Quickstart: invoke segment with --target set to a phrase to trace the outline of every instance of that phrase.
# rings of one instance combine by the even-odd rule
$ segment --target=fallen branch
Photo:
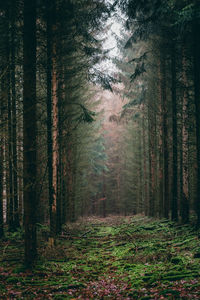
[[[93,231],[91,230],[90,230],[86,232],[81,235],[80,237],[83,237],[89,233]]]

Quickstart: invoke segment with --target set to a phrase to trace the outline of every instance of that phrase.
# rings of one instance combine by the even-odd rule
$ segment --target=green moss
[[[10,277],[6,279],[7,283],[15,283],[19,282],[20,279],[17,277]]]
[[[71,299],[71,297],[70,296],[62,295],[54,295],[54,299],[57,300],[62,300]]]
[[[32,274],[27,273],[22,264],[17,264],[14,262],[12,266],[5,262],[1,262],[6,271],[8,266],[10,267],[10,272],[7,276],[7,271],[1,273],[1,280],[15,289],[24,289],[28,287],[30,291],[29,295],[24,292],[22,296],[26,299],[34,299],[34,294],[32,290],[37,293],[41,290],[41,299],[45,297],[45,291],[52,294],[53,299],[68,299],[77,298],[80,294],[82,289],[86,288],[88,284],[101,282],[101,280],[115,280],[126,282],[134,291],[127,291],[126,296],[135,299],[142,299],[145,295],[139,292],[142,288],[150,289],[152,286],[158,288],[162,285],[166,286],[160,295],[166,297],[170,294],[176,299],[178,294],[171,291],[170,286],[175,281],[195,279],[199,277],[200,262],[199,259],[194,259],[194,253],[199,252],[199,245],[194,233],[189,227],[177,227],[172,223],[165,220],[157,221],[140,216],[136,216],[127,223],[125,218],[124,224],[104,224],[95,227],[88,224],[83,226],[69,225],[70,233],[77,238],[71,240],[65,239],[58,240],[57,246],[53,250],[45,247],[39,249],[40,257],[40,261],[36,264]],[[11,243],[7,249],[9,257],[19,252],[15,243]],[[67,294],[70,287],[75,291],[77,290],[76,294],[71,296]],[[194,283],[194,287],[198,288],[198,282]],[[89,233],[82,238],[83,234],[88,231]],[[184,284],[189,289],[191,285]],[[3,284],[0,289],[3,290]]]
[[[183,258],[178,256],[177,257],[173,257],[171,258],[171,262],[174,264],[182,264],[183,262]]]
[[[13,273],[18,274],[26,271],[26,267],[23,265],[19,265],[21,266],[18,266],[13,269]]]
[[[162,291],[158,294],[160,295],[167,296],[167,295],[174,296],[180,296],[180,292],[176,290],[170,289],[166,289]]]

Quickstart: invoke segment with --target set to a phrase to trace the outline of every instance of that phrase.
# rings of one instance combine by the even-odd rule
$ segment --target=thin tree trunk
[[[159,180],[159,195],[158,193],[159,199],[159,217],[163,217],[164,213],[163,205],[164,206],[163,178],[164,171],[163,168],[163,122],[163,112],[164,108],[163,101],[163,89],[162,91],[163,85],[163,80],[162,76],[164,75],[162,73],[163,69],[163,65],[161,68],[161,64],[163,64],[162,55],[162,53],[161,53],[159,61],[158,71],[159,75],[159,138],[158,144],[159,148],[159,163],[158,161],[159,168],[158,172]]]
[[[182,64],[183,68],[183,76],[184,92],[183,96],[182,113],[182,166],[182,177],[181,198],[181,214],[182,222],[186,224],[189,220],[189,184],[188,163],[188,112],[188,102],[187,85],[186,62],[186,56],[185,49],[183,49],[183,56],[182,60],[183,60]]]
[[[49,194],[49,201],[50,223],[50,232],[49,245],[54,246],[57,229],[57,207],[58,185],[58,163],[59,153],[58,138],[59,134],[58,129],[58,105],[57,86],[58,82],[57,75],[57,62],[56,39],[56,6],[55,1],[51,1],[49,8],[48,0],[46,4],[47,8],[47,128],[48,150],[48,154]]]
[[[177,202],[178,195],[178,191],[177,184],[178,186],[177,173],[177,167],[178,163],[177,156],[177,109],[176,88],[176,61],[175,48],[173,43],[171,51],[171,83],[172,103],[172,124],[173,148],[173,159],[172,170],[173,174],[172,189],[171,216],[172,220],[177,221],[178,219],[178,200]]]
[[[194,92],[195,102],[196,124],[196,140],[197,160],[197,182],[196,201],[196,205],[197,223],[200,227],[200,34],[199,36],[200,25],[199,18],[198,20],[197,15],[195,15],[195,20],[193,26],[193,30],[194,42],[193,46],[194,72]],[[196,1],[196,6],[194,9],[196,14],[197,11],[198,13],[198,1]]]
[[[23,162],[24,196],[23,194],[24,202],[24,215],[25,237],[25,264],[31,266],[37,257],[36,236],[36,195],[36,0],[24,0],[24,33],[23,40],[24,44],[23,55],[23,69],[24,73],[23,84],[23,151],[24,157]]]
[[[162,136],[163,152],[163,216],[168,219],[169,217],[169,167],[168,169],[169,163],[169,159],[168,138],[168,134],[167,113],[167,108],[168,104],[167,104],[166,83],[166,67],[165,58],[162,53],[161,56],[160,64],[161,82],[161,102],[163,117],[162,115],[162,119],[163,125],[162,123],[163,132]]]
[[[148,188],[147,177],[148,179],[147,170],[147,151],[145,129],[145,114],[144,107],[145,107],[143,104],[142,125],[142,135],[143,153],[143,159],[144,179],[143,178],[144,185],[144,212],[147,217],[148,213],[148,205],[149,201],[148,194]]]
[[[59,234],[61,232],[62,228],[62,199],[63,201],[62,192],[62,178],[63,174],[62,161],[61,162],[62,156],[62,151],[60,138],[61,134],[60,129],[59,131],[59,154],[58,171],[58,190],[57,213],[57,234]],[[58,127],[60,128],[60,126]]]
[[[10,58],[11,49],[10,44],[10,32],[9,34],[10,20],[11,16],[10,15],[10,6],[8,2],[6,10],[7,23],[6,48],[6,63],[7,67],[6,78],[6,82],[5,86],[6,90],[7,105],[8,113],[8,183],[7,181],[8,187],[8,218],[9,230],[12,231],[14,230],[14,216],[13,211],[14,207],[13,198],[13,172],[12,163],[13,159],[12,146],[12,111],[11,100],[10,85],[11,81]]]
[[[149,125],[149,175],[150,173],[149,180],[149,216],[153,217],[155,214],[155,200],[156,180],[156,165],[155,146],[156,131],[155,128],[155,112],[153,111],[150,103],[148,103],[148,107],[149,113],[148,112],[149,121],[148,119]]]
[[[107,216],[106,211],[106,183],[105,176],[105,172],[103,169],[103,199],[105,199],[101,202],[104,202],[102,204],[103,214],[103,218],[106,218],[106,214]]]
[[[3,145],[4,147],[3,139],[2,124],[1,120],[3,120],[3,113],[2,104],[0,104],[0,129],[1,127],[0,134],[0,237],[1,239],[4,235],[4,228],[3,211],[3,176],[4,171],[3,169],[4,165],[3,158],[4,160]]]
[[[143,186],[144,188],[143,180],[144,176],[143,175],[142,156],[143,149],[142,148],[142,129],[141,127],[138,129],[139,147],[138,151],[139,153],[139,159],[138,176],[138,197],[138,206],[137,210],[140,214],[141,213],[143,212],[144,202],[144,193]],[[139,121],[139,126],[143,126],[142,125],[142,121],[143,120]]]
[[[19,220],[22,225],[24,221],[23,216],[24,209],[23,204],[23,129],[23,117],[20,113],[20,111],[23,111],[22,104],[19,100],[18,105],[18,112],[17,117],[18,121],[17,126],[17,138],[18,136],[17,142],[18,148],[17,146],[18,165],[18,195],[19,201],[18,199],[19,205]]]
[[[9,222],[10,204],[10,200],[9,183],[9,160],[8,143],[8,124],[6,124],[6,131],[4,139],[5,158],[5,171],[6,193],[6,223],[9,227]],[[7,119],[7,116],[6,117]]]
[[[52,141],[52,19],[53,15],[52,11],[53,7],[49,5],[49,1],[46,2],[47,16],[47,96],[46,100],[47,110],[47,155],[48,177],[48,181],[49,205],[49,209],[50,227],[52,223],[52,215],[53,193],[53,165],[52,160],[53,156]]]
[[[62,152],[62,192],[62,200],[63,198],[62,205],[62,224],[66,223],[67,211],[67,205],[66,201],[67,197],[67,161],[66,148],[64,148]]]
[[[75,220],[75,208],[73,196],[73,183],[72,158],[73,160],[72,151],[72,143],[70,142],[68,142],[67,157],[67,187],[68,205],[68,213],[67,211],[68,220],[71,220],[69,221],[74,222]]]
[[[16,114],[16,92],[15,71],[15,15],[16,13],[15,0],[12,0],[12,4],[11,25],[11,79],[12,101],[12,150],[13,148],[12,156],[12,160],[13,166],[12,164],[13,172],[13,214],[14,212],[13,221],[14,229],[16,229],[20,226],[19,221],[19,217],[18,198],[18,194],[17,173],[17,155],[16,134],[16,125],[17,127],[16,121],[17,123]]]
[[[56,237],[57,227],[57,220],[56,222],[57,214],[57,198],[58,170],[58,160],[59,156],[58,147],[58,134],[59,136],[58,127],[58,107],[57,86],[57,76],[56,55],[56,47],[55,43],[53,43],[52,64],[52,126],[53,124],[52,131],[52,149],[53,153],[52,158],[52,177],[53,201],[51,207],[51,216],[50,233],[52,240],[53,238],[52,243],[54,243],[55,235]],[[55,30],[54,33],[55,35]]]
[[[62,202],[63,198],[62,195],[62,191],[63,185],[62,187],[63,179],[62,181],[63,175],[63,166],[62,161],[63,153],[62,155],[63,150],[62,143],[62,106],[64,86],[63,83],[63,70],[62,66],[59,66],[60,72],[61,73],[58,80],[58,177],[57,196],[57,234],[61,232],[62,226]],[[59,43],[59,48],[62,49],[61,43]]]

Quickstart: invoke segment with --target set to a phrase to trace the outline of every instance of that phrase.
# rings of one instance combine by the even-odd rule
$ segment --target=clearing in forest
[[[1,246],[0,261],[0,299],[106,299],[200,299],[200,249],[199,232],[190,225],[180,225],[164,220],[155,220],[139,215],[132,217],[108,217],[104,219],[94,217],[81,220],[73,224],[67,224],[63,229],[63,234],[58,238],[56,247],[52,248],[47,247],[42,238],[45,232],[45,227],[40,228],[40,259],[35,266],[34,270],[30,271],[23,269],[22,265],[23,253],[23,245],[21,241],[20,232],[7,235]]]

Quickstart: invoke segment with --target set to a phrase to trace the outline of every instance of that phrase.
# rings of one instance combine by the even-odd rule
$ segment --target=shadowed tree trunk
[[[103,202],[102,204],[103,218],[105,218],[107,214],[106,213],[106,185],[105,176],[105,172],[103,169],[103,176],[102,174],[103,179],[102,177],[103,181],[103,199],[105,199],[101,202]]]
[[[156,180],[156,157],[155,153],[156,143],[155,141],[156,137],[156,119],[154,110],[152,108],[150,103],[148,103],[148,110],[149,134],[148,132],[149,136],[149,216],[153,216],[152,217],[155,215],[155,208]]]
[[[24,196],[24,216],[25,238],[25,263],[30,266],[35,260],[37,255],[36,240],[36,0],[24,0],[24,30],[23,41],[24,45],[23,52],[23,70],[24,74],[23,83],[23,150],[24,158],[23,162]]]
[[[74,222],[75,220],[75,205],[73,195],[73,169],[72,171],[73,163],[72,146],[72,144],[69,140],[68,144],[67,155],[67,191],[68,203],[67,208],[68,206],[67,216],[69,221]]]
[[[173,42],[171,50],[171,83],[172,103],[172,133],[173,143],[172,147],[173,149],[172,170],[173,174],[172,189],[171,216],[172,220],[177,221],[178,219],[178,204],[177,200],[178,196],[178,191],[177,184],[178,186],[177,173],[177,166],[178,162],[177,157],[177,109],[176,88],[176,56],[175,52],[176,50]]]
[[[7,26],[6,31],[7,29],[6,36],[6,63],[7,67],[6,74],[6,81],[5,85],[6,93],[7,105],[8,117],[7,122],[8,120],[8,141],[7,139],[8,145],[8,176],[7,180],[8,190],[8,220],[9,230],[12,231],[14,230],[14,216],[13,211],[14,207],[13,190],[13,172],[12,163],[13,159],[12,144],[12,112],[11,93],[11,89],[10,91],[11,83],[11,74],[10,65],[11,67],[10,58],[11,51],[10,38],[10,33],[9,28],[10,30],[11,10],[10,4],[11,3],[7,2],[6,12]]]
[[[189,187],[188,160],[188,95],[187,90],[188,86],[187,81],[186,67],[187,69],[186,60],[186,56],[185,49],[183,49],[182,68],[183,66],[183,78],[184,90],[182,108],[182,161],[182,176],[181,197],[181,209],[180,209],[182,221],[183,223],[187,223],[189,220]]]
[[[163,77],[162,79],[163,73],[162,75],[163,68],[161,66],[161,62],[163,65],[162,54],[161,52],[159,62],[158,61],[159,86],[159,107],[159,134],[158,138],[159,154],[159,168],[158,172],[159,180],[159,191],[158,196],[159,202],[158,200],[159,206],[159,216],[162,217],[163,217],[164,194],[163,191],[163,145],[163,111],[164,107],[163,102],[163,89],[162,91],[163,85]]]
[[[62,61],[61,61],[59,66],[60,74],[58,81],[58,170],[57,177],[58,175],[57,183],[58,181],[57,190],[57,218],[56,216],[57,227],[56,231],[58,235],[61,232],[62,228],[62,207],[64,199],[62,190],[63,188],[63,164],[62,160],[63,156],[63,145],[62,138],[63,134],[62,127],[62,113],[63,113],[62,109],[62,105],[64,97],[64,71],[62,65]],[[62,45],[60,42],[58,47],[62,52]],[[61,28],[58,29],[61,30]]]
[[[161,58],[160,64],[161,80],[161,102],[163,115],[162,119],[163,125],[163,133],[162,137],[163,141],[162,140],[163,146],[163,216],[168,219],[169,217],[169,171],[168,167],[169,163],[168,134],[167,113],[167,104],[166,83],[166,64],[165,62],[166,58],[165,58],[162,53]]]
[[[138,159],[139,157],[138,175],[138,204],[137,211],[140,213],[142,213],[144,208],[144,192],[143,187],[144,189],[144,183],[143,179],[144,179],[142,159],[142,151],[143,153],[142,144],[142,120],[140,120],[139,123],[139,124],[140,127],[138,131],[139,145],[138,149],[139,151]]]
[[[193,39],[194,37],[193,46],[193,52],[194,74],[194,95],[195,99],[196,119],[196,138],[197,158],[197,184],[196,199],[196,203],[197,223],[200,227],[200,37],[199,33],[200,27],[200,22],[195,13],[193,25]],[[194,7],[194,11],[197,12],[199,3],[197,0],[195,1],[196,9]]]
[[[48,173],[49,195],[49,203],[50,225],[50,234],[49,243],[52,247],[54,245],[57,229],[57,206],[58,184],[58,159],[59,155],[58,150],[58,138],[59,134],[58,129],[58,107],[57,84],[58,83],[57,76],[57,62],[56,39],[56,8],[55,1],[51,1],[51,4],[47,0],[46,4],[47,14],[47,104],[47,137],[48,147],[47,151],[48,157]]]
[[[49,203],[49,210],[50,224],[52,224],[52,213],[53,193],[53,184],[52,186],[53,180],[52,158],[53,157],[52,142],[52,19],[53,15],[52,10],[52,5],[50,5],[48,1],[46,1],[47,19],[47,96],[46,100],[47,110],[47,155],[48,177],[48,181]]]
[[[3,155],[4,155],[3,150],[4,145],[3,138],[3,133],[2,129],[0,131],[0,237],[1,239],[4,235],[4,230],[3,213],[3,165],[4,167],[3,158],[4,158]],[[0,120],[3,120],[3,113],[2,104],[0,104]],[[0,129],[1,128],[2,128],[2,124],[1,123],[2,121],[0,121]]]
[[[3,215],[3,146],[1,146],[0,149],[0,238],[3,237],[4,233]],[[2,136],[0,140],[2,143]]]
[[[57,197],[58,185],[57,187],[58,181],[58,159],[59,155],[58,148],[58,134],[59,136],[58,127],[58,107],[57,86],[57,78],[56,57],[56,45],[57,44],[53,43],[52,64],[52,127],[53,125],[52,132],[52,155],[53,153],[52,160],[52,183],[53,195],[51,209],[51,219],[50,230],[51,238],[55,239],[56,234],[57,230],[57,223],[56,219],[57,215]]]
[[[14,216],[13,217],[13,221],[14,229],[16,229],[20,226],[19,221],[19,217],[18,198],[18,194],[17,173],[17,158],[16,131],[17,122],[16,115],[16,90],[15,73],[16,75],[15,68],[15,19],[16,9],[15,5],[16,0],[12,0],[11,21],[11,80],[12,102],[12,153],[12,158],[13,180],[13,212]]]
[[[143,180],[144,182],[144,210],[146,217],[148,214],[148,206],[149,202],[148,193],[148,184],[147,180],[148,176],[147,169],[147,148],[146,141],[145,124],[145,110],[144,112],[145,107],[143,103],[142,112],[143,110],[142,119],[142,137],[143,155],[143,166],[144,172],[143,170],[144,176]]]

